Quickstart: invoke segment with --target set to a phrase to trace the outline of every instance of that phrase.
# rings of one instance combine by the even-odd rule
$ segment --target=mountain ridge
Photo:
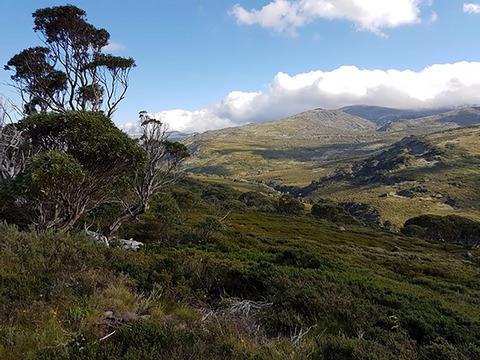
[[[334,110],[315,109],[297,114],[280,120],[210,131],[185,139],[184,143],[189,147],[192,156],[187,164],[189,170],[195,173],[228,176],[244,180],[258,180],[273,181],[285,185],[306,185],[322,174],[329,174],[340,162],[351,161],[366,157],[374,151],[394,143],[409,135],[423,135],[473,124],[480,124],[480,109],[472,107],[463,107],[427,117],[406,120],[400,119],[395,122],[380,126],[373,121],[354,115],[348,114],[340,109]],[[375,107],[374,111],[380,111],[384,115],[388,108]],[[363,111],[372,107],[355,107]],[[399,110],[394,109],[397,116]]]

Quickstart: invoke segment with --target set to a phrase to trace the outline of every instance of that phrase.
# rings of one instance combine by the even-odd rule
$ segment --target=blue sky
[[[240,101],[241,105],[248,103],[248,116],[242,113],[235,118],[234,109],[218,109],[231,91],[267,93],[279,72],[293,75],[317,71],[327,73],[346,65],[353,65],[359,69],[380,70],[390,69],[419,71],[431,65],[464,62],[475,64],[480,58],[480,14],[470,14],[463,11],[464,1],[452,0],[423,1],[415,6],[420,12],[415,23],[380,27],[383,34],[367,29],[348,17],[316,17],[295,28],[295,33],[256,23],[247,24],[231,13],[237,3],[247,12],[253,9],[261,10],[263,6],[279,0],[258,1],[246,0],[197,0],[67,1],[86,10],[90,21],[95,25],[109,30],[113,42],[121,46],[116,54],[135,57],[138,66],[131,76],[131,87],[127,98],[115,116],[116,123],[134,122],[139,109],[157,112],[173,109],[183,109],[189,117],[192,111],[207,111],[191,121],[209,123],[212,111],[226,122],[214,121],[212,126],[178,126],[179,130],[206,129],[270,118],[268,114],[282,116],[311,105],[322,105],[322,97],[302,101],[310,95],[295,96],[291,101],[297,103],[281,111],[268,111],[268,107],[275,107],[279,102],[255,100],[260,106],[250,102],[254,94]],[[4,65],[9,58],[23,48],[38,44],[38,40],[32,29],[31,13],[38,8],[66,3],[61,1],[25,0],[2,0],[0,7],[2,14],[0,46],[0,60]],[[8,73],[1,71],[0,82],[8,81]],[[7,87],[0,85],[0,93],[10,95]],[[377,0],[394,3],[402,0]],[[262,112],[250,109],[263,107]],[[289,4],[294,6],[297,0],[291,0]]]

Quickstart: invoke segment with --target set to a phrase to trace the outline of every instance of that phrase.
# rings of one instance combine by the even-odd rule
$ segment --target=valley
[[[139,1],[129,5],[113,1],[41,1],[9,1],[4,12],[2,49],[4,69],[0,90],[0,360],[480,360],[480,105],[480,63],[475,48],[480,4],[449,1],[271,0],[263,1]]]
[[[302,197],[308,202],[324,198],[340,202],[351,201],[370,204],[379,210],[383,220],[401,226],[408,218],[426,213],[442,215],[454,213],[480,220],[480,197],[476,189],[480,188],[480,126],[480,110],[470,107],[425,111],[405,111],[383,108],[358,106],[332,111],[318,109],[296,115],[288,119],[209,132],[185,140],[193,155],[188,164],[189,171],[197,176],[226,181],[259,183]]]

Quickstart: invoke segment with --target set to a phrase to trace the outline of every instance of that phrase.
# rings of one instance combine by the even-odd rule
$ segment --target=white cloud
[[[401,108],[422,108],[452,106],[480,103],[480,62],[459,62],[450,64],[436,64],[419,71],[389,69],[391,70],[363,69],[353,66],[343,66],[331,71],[314,71],[291,76],[281,72],[277,74],[264,92],[249,92],[233,91],[217,103],[196,111],[180,110],[167,110],[155,113],[156,117],[169,124],[170,129],[184,132],[202,131],[283,118],[297,113],[319,107],[330,109],[356,104],[373,105]],[[124,129],[129,130],[127,125]]]
[[[102,48],[102,51],[107,52],[114,52],[118,51],[126,49],[124,48],[126,47],[122,44],[117,42],[110,41],[107,45]]]
[[[235,17],[238,23],[248,25],[256,24],[266,28],[270,28],[280,32],[295,34],[297,29],[318,19],[340,19],[353,22],[358,29],[370,31],[382,35],[382,28],[394,28],[399,26],[413,24],[421,22],[421,4],[431,5],[431,1],[421,0],[274,0],[261,8],[248,10],[237,3],[231,10],[230,14]]]
[[[463,10],[465,13],[474,14],[480,14],[480,4],[472,3],[464,3],[463,6]]]

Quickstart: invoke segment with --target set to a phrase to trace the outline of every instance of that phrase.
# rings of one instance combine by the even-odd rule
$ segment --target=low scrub
[[[404,226],[403,232],[407,235],[415,236],[443,243],[456,244],[469,248],[480,246],[480,223],[460,216],[452,215],[446,216],[424,215],[407,220]]]

